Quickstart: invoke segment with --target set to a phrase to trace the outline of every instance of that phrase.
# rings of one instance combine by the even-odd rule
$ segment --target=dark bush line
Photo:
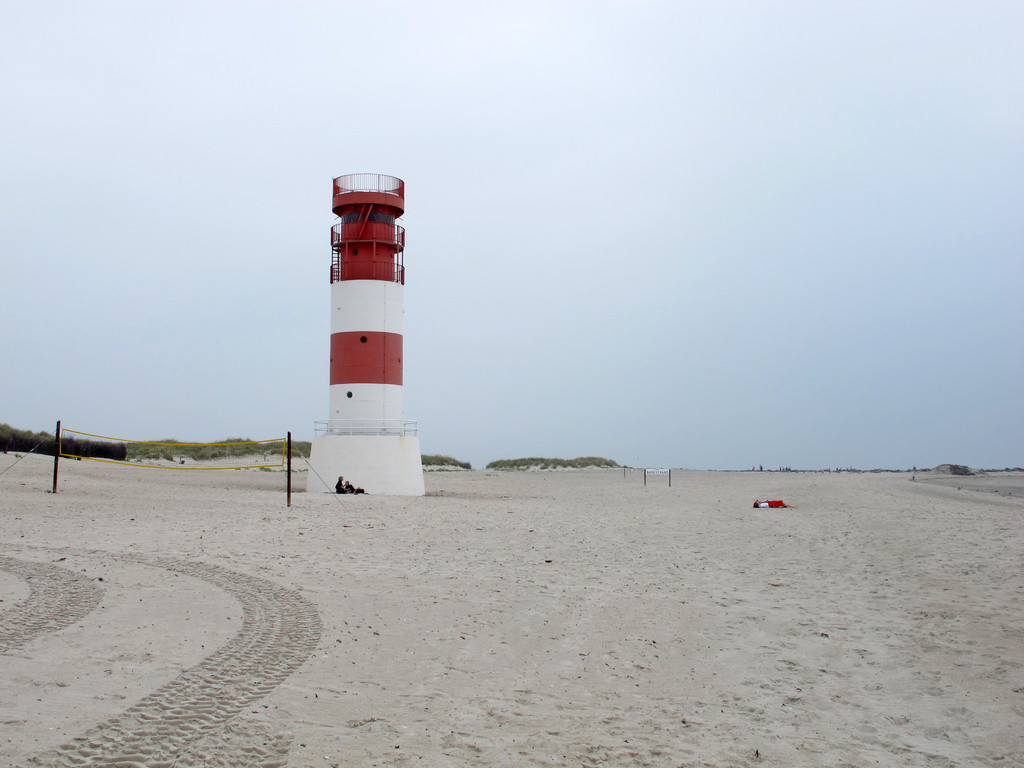
[[[126,461],[128,450],[126,443],[98,442],[74,438],[61,437],[61,453],[78,457],[105,459],[117,461]]]
[[[5,454],[10,451],[27,453],[32,452],[45,455],[53,455],[55,438],[53,434],[42,432],[35,433],[25,430],[20,430],[13,428],[6,424],[0,424],[0,446]]]
[[[53,434],[15,429],[5,424],[0,424],[0,448],[5,453],[12,451],[28,453],[32,452],[42,455],[55,455],[55,438]],[[62,437],[62,453],[89,458],[101,458],[115,460],[124,460],[127,455],[127,446],[122,443],[98,442],[74,438]]]

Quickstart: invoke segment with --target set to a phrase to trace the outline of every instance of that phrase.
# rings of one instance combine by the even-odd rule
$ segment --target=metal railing
[[[405,228],[400,225],[368,221],[364,222],[356,222],[340,223],[332,226],[331,235],[332,248],[340,247],[344,242],[360,242],[371,241],[384,243],[395,246],[396,250],[405,250]]]
[[[379,174],[360,173],[344,175],[337,177],[333,180],[333,195],[338,195],[353,192],[367,192],[391,194],[404,198],[404,181],[392,176]]]
[[[362,436],[372,435],[393,436],[418,436],[418,422],[398,419],[333,419],[314,421],[314,436],[321,436],[333,435],[348,436],[355,435]]]
[[[340,259],[340,254],[336,251],[333,255],[331,270],[331,284],[344,280],[377,280],[396,283],[404,285],[405,269],[401,261],[396,262],[368,262],[346,263]]]

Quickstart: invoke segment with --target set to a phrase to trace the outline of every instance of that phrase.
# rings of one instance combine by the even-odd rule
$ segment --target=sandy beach
[[[1024,766],[1024,500],[1020,473],[940,482],[900,473],[778,473],[678,471],[643,482],[639,472],[429,472],[425,498],[295,494],[287,508],[283,472],[237,470],[183,472],[64,460],[57,494],[50,493],[52,458],[0,456],[0,766],[154,765],[205,766]],[[756,497],[784,498],[793,509],[751,509]]]

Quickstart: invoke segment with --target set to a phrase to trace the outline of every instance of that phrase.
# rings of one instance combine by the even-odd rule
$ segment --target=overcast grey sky
[[[420,422],[421,449],[483,464],[498,457],[603,455],[630,465],[711,468],[925,467],[948,461],[986,468],[1024,464],[1024,4],[1017,2],[447,2],[50,2],[5,3],[0,49],[2,109],[0,423],[51,431],[57,418],[73,429],[136,439],[312,438],[312,421],[328,417],[330,179],[345,173],[376,172],[402,177],[406,187],[405,415]]]

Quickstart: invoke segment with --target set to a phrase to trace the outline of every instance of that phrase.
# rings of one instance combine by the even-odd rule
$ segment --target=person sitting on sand
[[[341,494],[365,494],[365,490],[362,488],[353,486],[350,482],[344,480],[343,476],[339,476],[339,478],[335,488],[336,493]]]
[[[764,500],[766,501],[755,500],[753,504],[753,508],[791,508],[791,505],[785,504],[783,500]]]

